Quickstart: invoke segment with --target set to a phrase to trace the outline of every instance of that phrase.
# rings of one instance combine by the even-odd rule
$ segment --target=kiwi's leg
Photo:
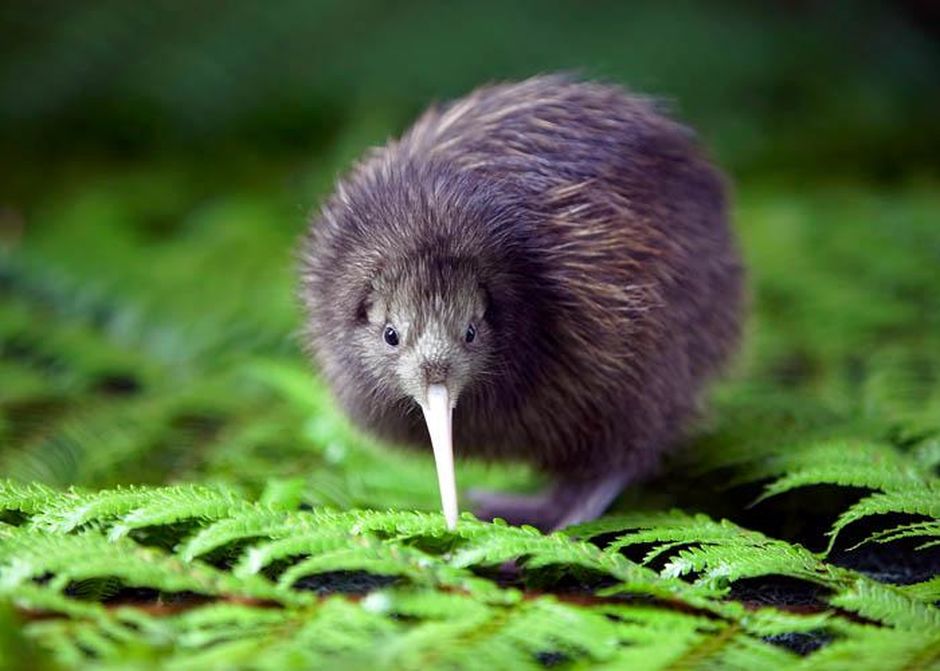
[[[583,480],[559,480],[544,490],[532,495],[517,495],[474,490],[467,493],[474,506],[474,513],[481,519],[489,520],[499,517],[512,524],[529,524],[545,531],[552,531],[597,518],[601,515],[628,483],[629,477],[621,472]]]
[[[551,486],[537,493],[529,495],[512,494],[479,490],[470,490],[466,495],[472,503],[474,514],[480,519],[489,521],[497,518],[501,518],[514,525],[530,524],[544,530],[546,526],[545,522],[551,521],[542,519],[550,506]]]
[[[611,473],[593,480],[583,481],[560,481],[553,487],[559,502],[560,513],[554,525],[553,530],[593,520],[601,516],[629,483],[632,478],[626,473]]]

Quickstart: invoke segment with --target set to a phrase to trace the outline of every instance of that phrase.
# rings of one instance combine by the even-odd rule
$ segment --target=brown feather
[[[544,75],[521,82],[484,87],[451,104],[428,110],[402,138],[372,152],[344,178],[314,220],[303,246],[301,296],[307,311],[306,343],[344,408],[366,429],[397,442],[427,446],[427,435],[413,401],[402,392],[383,351],[368,349],[381,346],[374,324],[364,323],[362,310],[379,281],[412,293],[409,304],[422,304],[418,294],[437,295],[436,310],[451,310],[447,300],[471,301],[479,285],[487,303],[485,354],[476,361],[454,413],[457,452],[495,459],[522,459],[567,478],[588,478],[618,469],[641,477],[654,468],[695,414],[704,385],[726,361],[737,343],[742,307],[742,265],[727,220],[725,179],[706,157],[689,130],[661,113],[653,102],[610,85]]]

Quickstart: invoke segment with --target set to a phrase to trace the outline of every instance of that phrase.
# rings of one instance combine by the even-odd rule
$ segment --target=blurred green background
[[[890,179],[934,164],[940,145],[940,55],[937,42],[940,11],[930,0],[894,2],[809,1],[743,2],[473,2],[289,1],[273,4],[253,1],[128,3],[113,1],[6,3],[0,9],[0,126],[6,157],[51,163],[75,151],[126,159],[166,153],[251,152],[269,158],[278,153],[316,159],[357,127],[373,142],[401,129],[429,101],[457,96],[482,83],[560,69],[609,78],[672,101],[678,113],[698,127],[726,165],[739,175],[768,170],[795,174],[845,172]]]
[[[755,315],[721,415],[730,423],[791,393],[801,407],[827,407],[859,422],[873,414],[884,420],[878,431],[922,435],[938,408],[940,179],[940,9],[932,2],[430,2],[98,2],[2,3],[0,28],[0,473],[62,485],[215,479],[260,491],[273,476],[314,481],[304,495],[313,504],[435,506],[434,482],[424,460],[392,466],[382,450],[366,458],[335,437],[345,432],[327,406],[293,335],[299,322],[294,292],[293,246],[309,215],[343,169],[366,148],[400,132],[429,102],[459,95],[482,83],[565,68],[616,81],[668,100],[678,115],[696,127],[736,183],[736,220],[751,270]],[[744,422],[738,448],[764,428]]]

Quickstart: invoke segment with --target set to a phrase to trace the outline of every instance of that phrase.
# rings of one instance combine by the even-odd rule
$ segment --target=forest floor
[[[338,412],[297,345],[294,247],[310,210],[333,178],[330,169],[244,167],[227,185],[200,166],[166,159],[145,165],[71,164],[60,168],[22,210],[0,210],[0,637],[0,666],[27,662],[30,668],[467,668],[685,668],[930,669],[940,664],[940,185],[927,179],[889,186],[847,182],[803,186],[766,181],[739,184],[734,218],[748,265],[752,312],[741,357],[715,391],[706,416],[659,478],[629,491],[598,521],[551,535],[463,517],[456,531],[447,531],[437,511],[436,482],[430,456],[389,449],[357,433]],[[525,490],[539,484],[525,468],[459,464],[458,485]]]

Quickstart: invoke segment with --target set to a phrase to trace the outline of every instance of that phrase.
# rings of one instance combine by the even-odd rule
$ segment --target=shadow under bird
[[[454,466],[454,435],[457,454],[496,460],[525,460],[552,477],[552,485],[535,496],[472,492],[477,516],[553,529],[598,517],[625,486],[651,474],[697,412],[704,386],[731,354],[738,340],[742,303],[742,267],[727,217],[724,180],[687,128],[666,116],[655,102],[611,85],[558,76],[542,76],[519,82],[483,87],[449,104],[429,109],[402,137],[370,152],[343,178],[313,221],[301,251],[301,297],[306,309],[305,343],[342,406],[357,424],[389,441],[433,449],[445,521],[453,528],[458,510]]]

